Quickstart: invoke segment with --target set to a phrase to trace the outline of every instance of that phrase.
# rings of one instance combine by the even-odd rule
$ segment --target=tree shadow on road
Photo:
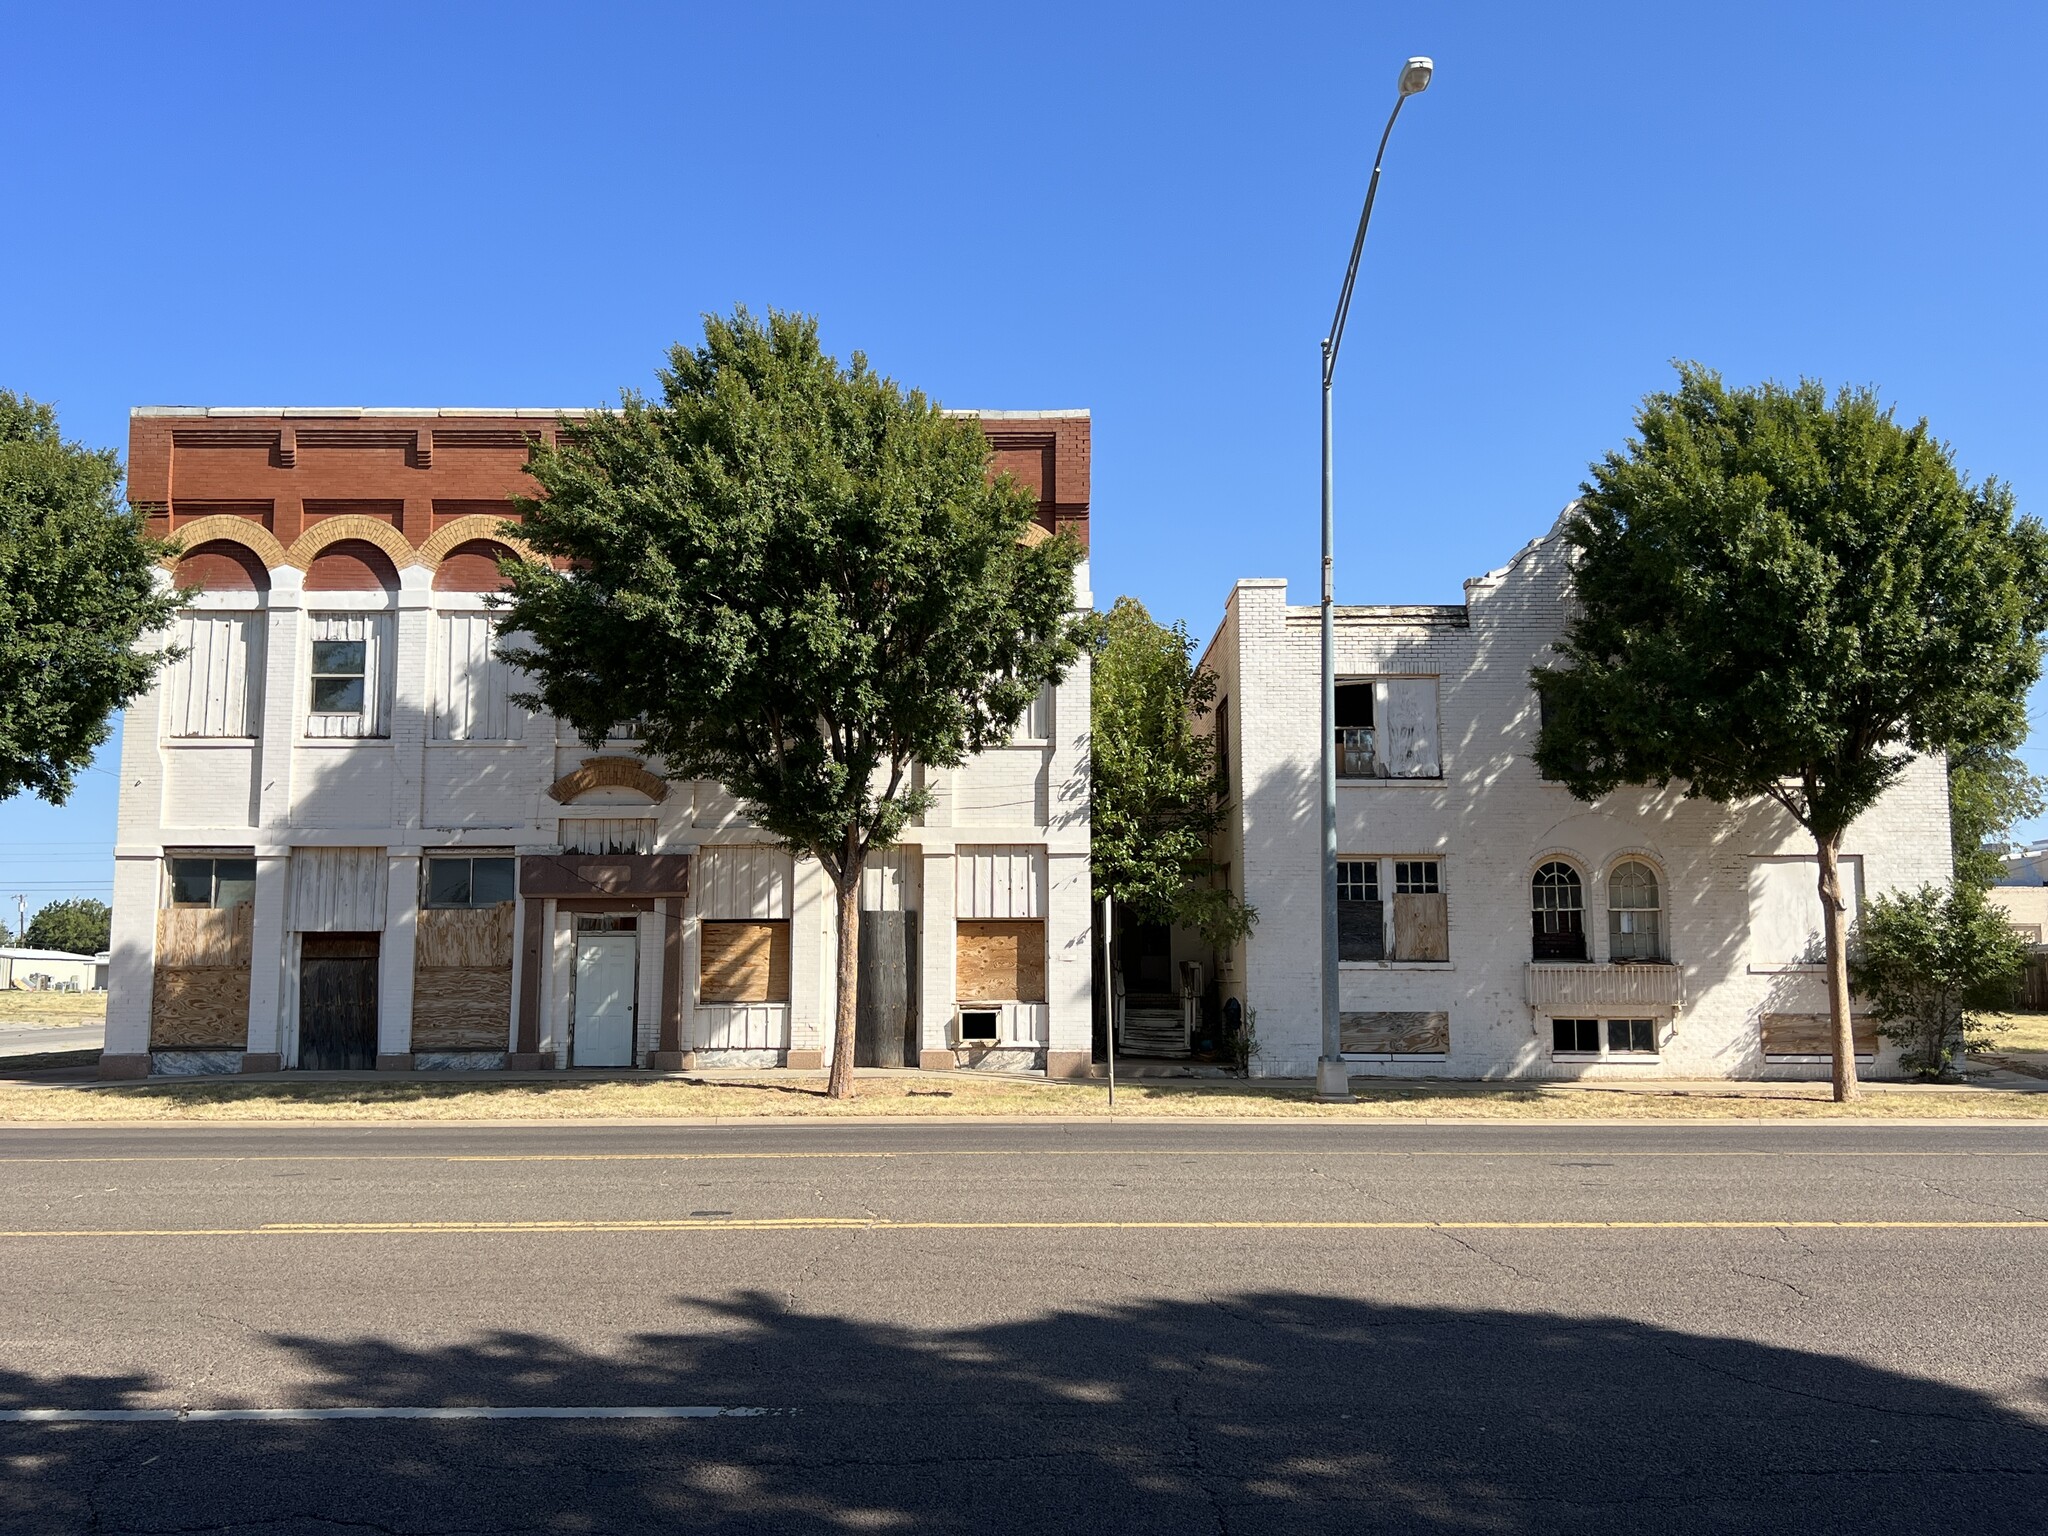
[[[2038,1532],[2048,1527],[2048,1428],[1985,1395],[1843,1359],[1643,1324],[1495,1310],[1383,1305],[1268,1291],[1050,1313],[993,1326],[923,1331],[793,1311],[763,1292],[677,1302],[677,1326],[598,1353],[532,1332],[493,1332],[447,1348],[417,1349],[383,1338],[276,1338],[298,1405],[742,1405],[784,1410],[770,1417],[672,1421],[366,1422],[0,1426],[0,1525],[11,1531],[767,1531],[1435,1532]],[[162,1402],[150,1378],[0,1374],[0,1407],[105,1407]]]

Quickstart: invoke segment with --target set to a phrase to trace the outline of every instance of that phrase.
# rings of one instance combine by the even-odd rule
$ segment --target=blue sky
[[[56,402],[69,435],[124,446],[133,403],[587,405],[647,383],[663,348],[736,301],[818,313],[827,341],[956,406],[1093,408],[1095,591],[1133,594],[1206,637],[1233,578],[1282,574],[1306,601],[1316,562],[1316,358],[1399,61],[1426,52],[1439,72],[1398,124],[1346,344],[1337,396],[1340,601],[1457,601],[1460,583],[1542,531],[1676,357],[1699,358],[1731,377],[1868,382],[1952,442],[1966,471],[2010,480],[2027,510],[2048,512],[2042,397],[2046,13],[2039,6],[1893,3],[1126,5],[1088,5],[8,6],[0,79],[14,141],[0,253],[0,385]],[[0,804],[0,911],[108,884],[117,756],[109,749],[67,808]]]

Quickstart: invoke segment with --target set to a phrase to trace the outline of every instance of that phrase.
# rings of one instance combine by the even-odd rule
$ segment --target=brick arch
[[[382,520],[360,515],[351,514],[324,519],[304,531],[285,552],[285,562],[303,571],[309,569],[313,561],[327,546],[347,540],[359,540],[374,545],[384,553],[399,570],[419,562],[419,554],[397,529]]]
[[[254,594],[267,593],[271,587],[269,569],[245,543],[223,540],[213,540],[187,547],[178,559],[173,571],[173,581],[181,590],[197,588],[216,593],[239,592]]]
[[[268,529],[250,519],[226,515],[210,515],[194,519],[177,528],[175,536],[185,550],[193,550],[206,543],[223,541],[240,544],[251,551],[267,569],[276,569],[291,563],[287,550]],[[167,554],[161,563],[174,569],[179,556]]]
[[[538,561],[539,557],[529,546],[516,537],[508,537],[504,531],[504,519],[477,514],[459,517],[437,529],[417,550],[417,561],[431,568],[435,566],[458,546],[468,542],[481,540],[503,545],[524,561]]]
[[[601,788],[625,788],[645,794],[653,803],[663,802],[669,791],[668,782],[648,771],[640,759],[626,756],[602,756],[584,759],[580,767],[558,779],[547,791],[549,797],[562,804],[569,804],[584,793]]]

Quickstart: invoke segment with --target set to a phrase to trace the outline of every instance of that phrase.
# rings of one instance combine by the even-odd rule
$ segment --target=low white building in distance
[[[518,543],[502,534],[534,439],[555,433],[555,411],[182,409],[138,409],[131,421],[130,497],[184,549],[172,578],[191,591],[169,637],[186,652],[125,715],[105,1076],[268,1070],[823,1065],[835,1012],[834,904],[822,869],[775,848],[716,783],[669,781],[624,728],[597,750],[512,701],[523,680],[493,655],[497,561]],[[870,865],[862,895],[861,1065],[986,1066],[1078,1076],[1089,1067],[1091,985],[1087,765],[1089,674],[1086,661],[1040,699],[1010,744],[930,777],[936,801],[921,823]],[[998,470],[1039,493],[1039,526],[1088,536],[1090,423],[1086,411],[978,413]],[[1091,604],[1083,564],[1075,603]]]
[[[93,956],[60,951],[15,947],[0,947],[0,990],[53,990],[86,992],[105,988],[105,971]]]
[[[1667,790],[1623,790],[1589,805],[1541,777],[1532,758],[1539,722],[1530,669],[1551,663],[1565,624],[1567,545],[1555,529],[1501,568],[1466,582],[1462,606],[1340,607],[1337,611],[1341,977],[1345,1054],[1360,1075],[1477,1077],[1825,1077],[1831,1061],[1814,853],[1806,833],[1767,801],[1732,809]],[[1312,1076],[1321,1047],[1319,609],[1289,605],[1282,580],[1239,581],[1203,660],[1221,683],[1213,720],[1227,764],[1227,825],[1218,854],[1232,888],[1259,911],[1256,928],[1229,954],[1207,955],[1190,935],[1175,935],[1173,961],[1203,961],[1255,1024],[1258,1074]],[[1945,765],[1922,759],[1847,836],[1842,866],[1854,896],[1948,880],[1951,863]],[[1896,1053],[1859,1013],[1855,1031],[1863,1070],[1893,1071]]]

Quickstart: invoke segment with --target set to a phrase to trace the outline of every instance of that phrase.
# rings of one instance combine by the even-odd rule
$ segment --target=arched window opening
[[[1562,861],[1548,861],[1537,870],[1532,881],[1533,958],[1538,961],[1582,961],[1587,959],[1583,917],[1583,885],[1578,871]]]
[[[1655,870],[1640,860],[1627,860],[1616,866],[1608,879],[1609,959],[1617,961],[1659,961],[1664,959],[1661,892]]]
[[[490,593],[500,591],[505,585],[499,562],[511,556],[511,550],[493,541],[479,539],[464,542],[448,552],[436,568],[432,580],[433,590],[443,592]]]
[[[201,588],[209,592],[268,593],[271,583],[268,571],[254,551],[243,545],[225,540],[213,540],[201,544],[185,553],[175,567],[174,582],[179,589]]]

